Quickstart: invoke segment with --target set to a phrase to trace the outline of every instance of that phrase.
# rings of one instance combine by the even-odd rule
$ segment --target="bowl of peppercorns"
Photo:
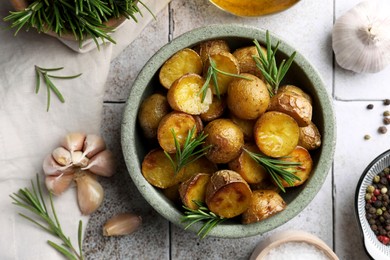
[[[390,149],[380,155],[371,162],[364,171],[359,181],[356,189],[355,206],[355,211],[361,231],[365,248],[368,254],[375,259],[390,259]]]

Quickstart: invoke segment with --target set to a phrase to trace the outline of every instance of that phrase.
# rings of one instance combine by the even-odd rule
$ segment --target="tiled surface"
[[[332,247],[341,259],[368,259],[363,250],[354,214],[354,196],[357,180],[367,164],[379,154],[390,147],[390,133],[383,135],[377,133],[377,129],[382,123],[382,112],[390,108],[384,106],[380,100],[390,97],[390,68],[373,75],[359,75],[340,69],[333,61],[331,45],[331,32],[334,19],[356,4],[359,0],[334,0],[317,1],[303,0],[285,12],[260,18],[238,18],[217,9],[205,0],[184,1],[180,0],[172,0],[171,5],[158,15],[158,19],[150,24],[136,41],[127,48],[112,62],[110,73],[106,88],[102,133],[108,141],[110,147],[118,153],[119,165],[118,174],[111,179],[101,180],[107,193],[104,205],[89,221],[85,243],[85,250],[88,259],[247,259],[258,242],[269,237],[272,233],[290,229],[298,229],[307,231],[319,237]],[[292,220],[273,231],[266,234],[244,239],[230,239],[208,238],[200,240],[192,233],[184,231],[170,224],[156,213],[143,199],[132,183],[120,155],[120,124],[123,108],[133,81],[145,62],[171,37],[175,37],[193,28],[215,23],[240,23],[268,29],[286,40],[305,56],[317,69],[324,79],[329,94],[333,97],[337,120],[337,143],[333,169],[329,173],[322,188],[308,207]],[[139,213],[145,219],[142,228],[131,236],[120,238],[102,238],[101,227],[105,219],[117,212],[127,211]],[[366,110],[367,103],[375,104],[373,110]],[[364,134],[370,134],[372,138],[366,142],[363,138]]]

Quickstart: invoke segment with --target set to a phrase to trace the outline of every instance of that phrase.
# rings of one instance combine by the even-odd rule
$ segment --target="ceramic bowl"
[[[386,168],[390,166],[390,149],[380,155],[371,162],[364,171],[357,185],[355,199],[355,212],[358,222],[363,240],[365,248],[368,254],[373,258],[377,260],[386,259],[390,259],[390,246],[382,244],[371,229],[369,224],[365,216],[366,212],[365,207],[366,202],[365,197],[367,187],[373,183],[373,177],[381,172]]]
[[[154,87],[158,84],[158,75],[159,69],[165,61],[178,51],[186,47],[192,47],[203,41],[214,39],[225,39],[233,50],[239,47],[252,45],[253,39],[257,39],[260,43],[265,44],[265,31],[256,28],[231,24],[229,25],[213,25],[196,29],[181,35],[160,49],[146,64],[137,77],[132,87],[124,112],[122,125],[121,140],[124,157],[130,176],[140,192],[151,206],[164,217],[180,227],[184,227],[186,223],[181,223],[182,210],[164,196],[161,191],[148,183],[144,178],[141,172],[141,163],[148,150],[145,140],[137,123],[137,115],[139,106],[144,99],[153,93]],[[319,74],[302,55],[298,53],[292,65],[288,74],[287,82],[293,82],[310,94],[313,99],[313,121],[318,127],[322,136],[322,146],[311,154],[314,162],[311,176],[301,187],[289,188],[287,193],[282,195],[288,206],[285,210],[263,221],[254,224],[244,225],[235,220],[227,221],[219,225],[208,234],[212,236],[234,238],[251,236],[263,233],[273,229],[287,222],[303,210],[315,196],[321,187],[327,175],[331,165],[335,146],[335,120],[331,101]],[[276,45],[277,41],[281,42],[277,57],[278,61],[293,53],[294,48],[278,37],[271,34],[272,44]],[[202,226],[199,222],[198,225],[194,225],[188,230],[197,231]]]

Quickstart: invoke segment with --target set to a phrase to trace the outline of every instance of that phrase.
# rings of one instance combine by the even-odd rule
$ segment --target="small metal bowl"
[[[365,196],[367,187],[373,183],[373,177],[381,172],[390,165],[390,150],[387,150],[372,161],[363,172],[357,185],[355,199],[355,212],[362,235],[363,241],[364,246],[367,253],[373,258],[377,260],[386,260],[390,259],[390,246],[382,244],[371,229],[365,215],[366,215],[365,204],[366,206]]]

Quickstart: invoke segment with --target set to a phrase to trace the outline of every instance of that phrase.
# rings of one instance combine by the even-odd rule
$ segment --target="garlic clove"
[[[67,165],[71,164],[72,160],[71,158],[71,154],[68,150],[63,147],[57,147],[57,148],[53,150],[52,155],[55,161],[59,164],[63,166],[67,166]]]
[[[104,139],[98,135],[90,134],[86,136],[84,143],[83,150],[84,154],[87,158],[91,158],[98,153],[106,149],[106,145]]]
[[[142,222],[142,218],[139,216],[134,214],[128,213],[122,213],[113,217],[106,222],[103,227],[103,236],[117,236],[126,235],[130,234],[134,232],[141,226]]]
[[[83,170],[87,169],[91,172],[98,175],[106,177],[110,177],[114,174],[115,170],[115,160],[113,155],[109,150],[105,150],[101,152],[100,152],[90,159],[87,167],[81,169]]]
[[[57,196],[61,195],[63,192],[69,188],[71,184],[74,177],[73,174],[61,174],[63,175],[53,176],[46,176],[45,179],[45,183],[48,190],[53,194]]]
[[[72,152],[77,151],[79,151],[83,149],[84,141],[86,136],[84,133],[80,133],[74,132],[76,133],[71,133],[67,134],[61,143],[62,146],[72,153]]]
[[[104,191],[102,187],[96,179],[89,172],[81,171],[76,174],[75,179],[77,186],[77,194],[78,202],[80,210],[83,215],[89,215],[98,209],[102,203],[104,198]]]
[[[46,176],[47,175],[53,175],[70,174],[74,172],[74,167],[73,169],[72,164],[70,164],[66,166],[62,166],[55,161],[52,155],[53,154],[50,154],[46,156],[43,162],[43,170]]]
[[[72,162],[74,166],[81,167],[86,167],[88,164],[89,160],[88,158],[84,156],[83,152],[79,151],[74,151],[71,156],[72,158]]]

